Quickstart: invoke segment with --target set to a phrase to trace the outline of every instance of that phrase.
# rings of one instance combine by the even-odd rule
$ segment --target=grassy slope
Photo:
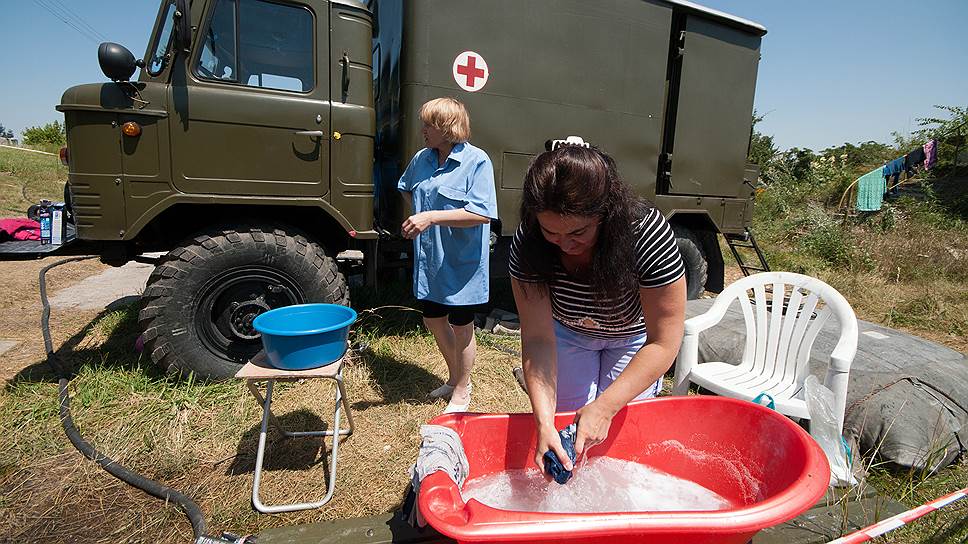
[[[63,197],[63,186],[67,179],[67,168],[62,166],[58,157],[0,147],[0,217],[23,217],[28,207],[44,198],[60,202]]]

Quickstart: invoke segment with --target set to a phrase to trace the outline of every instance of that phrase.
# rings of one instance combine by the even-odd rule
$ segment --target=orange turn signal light
[[[131,121],[125,122],[122,126],[122,131],[124,135],[131,137],[136,137],[140,135],[142,131],[141,126],[135,122]]]

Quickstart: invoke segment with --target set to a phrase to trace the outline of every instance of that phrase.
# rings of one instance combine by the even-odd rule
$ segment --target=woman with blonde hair
[[[476,307],[487,302],[489,297],[488,284],[490,221],[498,216],[492,163],[484,151],[470,144],[470,120],[464,104],[453,98],[437,98],[424,104],[419,111],[425,147],[414,156],[398,183],[398,189],[411,199],[414,213],[402,223],[402,235],[414,241],[413,289],[415,297],[420,301],[426,326],[431,332],[448,366],[449,376],[447,382],[430,393],[431,397],[451,399],[445,412],[467,411],[472,390],[470,378],[476,354],[473,319]]]

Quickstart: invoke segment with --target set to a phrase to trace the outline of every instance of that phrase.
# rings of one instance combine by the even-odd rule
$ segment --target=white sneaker
[[[456,387],[445,383],[429,393],[429,397],[434,398],[449,398]]]
[[[467,412],[469,408],[470,403],[469,401],[465,404],[456,404],[452,402],[448,403],[448,404],[443,413],[445,414],[452,413]]]
[[[473,387],[472,384],[468,384],[467,391],[467,402],[463,404],[459,404],[455,403],[452,399],[448,404],[443,413],[466,412],[468,411],[471,399],[471,395]]]

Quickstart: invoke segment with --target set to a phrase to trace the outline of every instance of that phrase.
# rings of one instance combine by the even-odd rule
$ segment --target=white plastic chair
[[[803,384],[809,373],[810,351],[819,332],[832,315],[840,324],[840,338],[832,352],[824,383],[834,393],[838,432],[842,434],[849,370],[856,351],[859,330],[854,312],[844,297],[832,287],[818,279],[790,272],[764,272],[740,279],[720,293],[709,311],[686,321],[684,339],[676,362],[674,394],[685,395],[691,382],[717,394],[752,401],[762,393],[771,395],[777,411],[789,416],[806,419],[810,417],[803,395]],[[699,333],[719,324],[732,302],[738,298],[746,326],[746,341],[742,359],[738,365],[722,362],[698,363]]]

